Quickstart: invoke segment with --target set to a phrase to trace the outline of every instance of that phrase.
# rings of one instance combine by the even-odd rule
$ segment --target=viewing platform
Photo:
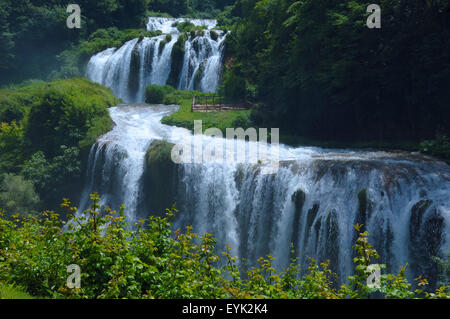
[[[232,110],[246,110],[250,109],[250,105],[244,103],[238,104],[226,104],[224,98],[216,95],[212,95],[210,96],[194,96],[192,101],[191,112],[212,112]]]

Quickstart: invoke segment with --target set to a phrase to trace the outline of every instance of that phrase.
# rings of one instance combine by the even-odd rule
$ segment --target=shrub
[[[444,160],[450,161],[450,139],[444,134],[437,134],[435,140],[430,140],[424,141],[420,143],[420,151],[425,154],[427,154],[441,158],[446,159]]]
[[[175,208],[167,209],[165,217],[151,217],[146,221],[140,220],[133,229],[125,222],[125,212],[123,207],[117,212],[107,208],[101,209],[99,196],[94,193],[91,197],[93,205],[81,215],[72,219],[66,230],[62,231],[64,224],[55,212],[45,211],[40,218],[32,218],[5,220],[0,216],[0,281],[21,286],[34,296],[61,298],[175,298],[179,299],[194,298],[327,298],[331,299],[352,298],[366,298],[377,289],[366,286],[367,279],[371,274],[367,267],[379,256],[367,240],[368,232],[360,233],[355,245],[355,275],[348,278],[349,286],[344,285],[337,289],[337,275],[330,270],[328,261],[319,263],[312,259],[304,275],[300,275],[300,268],[295,257],[284,271],[278,273],[273,266],[274,257],[268,256],[259,259],[259,265],[247,271],[243,270],[229,248],[220,255],[216,253],[215,238],[208,233],[198,239],[191,226],[181,230],[172,231],[172,220],[177,212]],[[450,298],[448,287],[441,287],[433,293],[424,292],[422,288],[427,284],[426,279],[418,279],[418,289],[412,290],[402,270],[399,275],[382,274],[380,293],[387,298]],[[76,264],[81,268],[81,288],[71,290],[66,287],[67,277],[67,265]],[[66,199],[61,206],[71,212],[77,211]],[[356,225],[358,232],[361,226]]]
[[[232,124],[234,128],[240,128],[247,129],[254,126],[248,114],[244,114],[246,115],[240,115],[234,120]]]
[[[223,77],[222,83],[219,89],[219,94],[225,97],[227,102],[232,103],[238,102],[244,100],[246,96],[246,83],[244,78],[234,73],[233,70],[227,70]]]
[[[81,193],[82,184],[80,170],[82,160],[87,161],[89,149],[99,136],[112,129],[112,122],[107,107],[119,104],[119,100],[112,94],[111,90],[87,79],[74,78],[65,80],[57,80],[50,82],[33,82],[28,84],[0,90],[0,116],[5,115],[2,119],[8,121],[0,123],[0,176],[5,173],[23,174],[25,178],[33,182],[39,195],[46,207],[56,207],[61,197]],[[9,112],[9,110],[18,110],[18,112]]]
[[[35,150],[42,150],[46,155],[53,156],[58,152],[61,145],[65,145],[69,147],[81,145],[85,147],[93,143],[91,133],[93,130],[100,135],[111,129],[112,124],[108,111],[108,107],[115,105],[119,102],[114,96],[110,90],[98,84],[85,79],[78,78],[74,78],[69,80],[56,80],[47,84],[47,85],[41,94],[42,98],[38,99],[33,105],[31,109],[25,134],[30,141]],[[103,132],[100,132],[96,127],[102,127]],[[92,140],[86,141],[87,136]]]
[[[4,122],[0,123],[0,172],[17,172],[20,170],[20,166],[23,162],[24,154],[23,150],[25,142],[24,139],[24,129],[22,125],[17,125],[15,121],[14,121],[9,124]]]
[[[25,180],[21,175],[7,174],[4,177],[0,187],[0,210],[4,209],[6,213],[10,216],[17,214],[24,216],[31,214],[36,214],[36,208],[39,207],[40,200],[34,189],[34,185],[31,181]]]
[[[74,184],[75,186],[80,179],[81,169],[81,162],[79,158],[79,149],[75,147],[67,147],[63,144],[60,148],[60,154],[56,156],[51,160],[47,160],[43,152],[40,151],[32,155],[31,159],[25,163],[22,173],[28,179],[33,182],[42,199],[49,203],[54,203],[59,201],[59,199],[72,193]]]
[[[184,21],[177,24],[176,26],[179,32],[183,33],[186,32],[196,31],[198,29],[205,29],[205,27],[199,27],[195,26],[192,22],[188,21]]]
[[[15,285],[11,284],[5,284],[0,282],[0,299],[34,299],[29,294],[25,293],[21,287],[16,287]]]
[[[175,91],[175,90],[172,86],[168,85],[164,85],[164,86],[152,84],[153,85],[148,85],[146,88],[146,103],[153,104],[164,104],[167,96]]]

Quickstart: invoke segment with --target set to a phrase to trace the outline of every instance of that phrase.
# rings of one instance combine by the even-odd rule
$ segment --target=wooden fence
[[[243,103],[239,104],[227,104],[224,98],[217,95],[207,95],[203,96],[194,96],[192,102],[191,112],[212,112],[226,110],[246,110],[250,108],[247,104]]]

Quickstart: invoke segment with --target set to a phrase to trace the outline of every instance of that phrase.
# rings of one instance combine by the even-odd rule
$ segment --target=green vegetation
[[[183,21],[185,22],[175,23],[177,27],[178,31],[179,31],[182,33],[187,32],[187,33],[199,31],[207,29],[207,27],[205,26],[197,26],[192,23],[193,22],[187,21]]]
[[[274,257],[268,256],[259,259],[259,266],[244,272],[238,265],[237,258],[232,256],[231,248],[217,255],[215,247],[215,240],[211,234],[204,234],[196,244],[197,236],[190,226],[183,230],[172,231],[172,219],[177,212],[175,208],[168,209],[165,217],[151,217],[136,224],[136,230],[130,231],[125,221],[124,208],[117,212],[108,209],[101,212],[98,195],[94,194],[92,206],[81,217],[76,217],[66,232],[61,231],[64,224],[54,212],[48,211],[43,213],[43,217],[7,220],[0,217],[0,281],[22,286],[30,295],[54,298],[279,298],[333,298],[367,298],[377,290],[366,285],[370,272],[368,267],[379,256],[367,240],[368,232],[360,233],[355,245],[355,275],[348,277],[348,284],[337,287],[337,275],[330,270],[328,261],[319,263],[313,260],[302,276],[296,258],[283,272],[277,272],[273,266]],[[380,292],[386,298],[450,298],[448,287],[441,287],[434,293],[424,291],[428,281],[422,278],[417,279],[417,289],[413,289],[406,279],[403,268],[399,275],[382,274]],[[67,265],[76,264],[81,268],[81,289],[67,289]],[[76,210],[66,200],[61,207],[71,212]],[[360,224],[355,228],[360,231]]]
[[[219,128],[225,136],[226,128],[230,128],[241,127],[241,125],[245,128],[251,127],[251,125],[248,121],[250,112],[249,110],[239,110],[225,111],[209,112],[205,113],[201,112],[191,112],[192,101],[192,97],[183,98],[179,98],[172,95],[175,99],[170,101],[174,104],[179,104],[180,106],[179,110],[173,114],[162,119],[162,124],[177,126],[186,128],[190,130],[194,130],[194,120],[202,120],[203,131],[211,127]],[[186,91],[184,97],[188,95]],[[191,94],[195,94],[193,91]]]
[[[0,283],[0,299],[33,299],[33,297],[26,293],[20,288],[15,287],[13,284],[8,284],[8,285],[1,282]]]
[[[440,286],[447,285],[445,286],[450,286],[450,251],[445,258],[446,259],[435,258],[438,264],[439,268],[439,272],[440,272],[438,285]]]
[[[166,208],[170,206],[176,199],[177,189],[179,184],[177,164],[174,163],[171,156],[172,149],[174,145],[165,141],[153,141],[146,152],[143,179],[143,191],[146,195],[145,201],[146,209],[149,215],[153,214],[158,216],[164,213]]]
[[[60,53],[57,57],[58,63],[58,69],[52,72],[51,78],[69,78],[75,76],[83,76],[85,73],[85,69],[91,56],[99,52],[111,47],[119,48],[126,42],[133,39],[147,37],[153,37],[163,34],[159,31],[146,31],[146,29],[131,29],[119,30],[116,26],[104,29],[98,29],[94,32],[85,40]]]
[[[0,182],[3,186],[0,193],[0,206],[10,213],[17,213],[20,208],[28,208],[36,203],[34,210],[39,209],[39,199],[35,197],[34,189],[46,207],[55,207],[60,199],[65,196],[78,196],[81,179],[81,172],[87,158],[87,153],[97,138],[112,128],[112,123],[107,108],[119,103],[109,89],[85,79],[74,78],[69,80],[56,80],[52,82],[36,82],[11,89],[0,89]],[[6,174],[22,175],[14,176]]]
[[[171,104],[169,101],[168,96],[174,92],[175,92],[175,90],[172,86],[168,85],[163,86],[159,85],[148,85],[146,88],[146,103],[155,104]]]
[[[66,11],[68,3],[62,0],[24,0],[19,2],[11,0],[2,0],[0,4],[0,41],[1,45],[0,54],[0,85],[9,84],[13,81],[17,83],[30,78],[48,80],[60,77],[82,76],[87,57],[107,47],[118,46],[128,39],[146,36],[145,27],[149,16],[179,17],[184,16],[199,18],[214,18],[226,7],[232,4],[233,0],[102,0],[95,1],[89,0],[80,0],[76,3],[81,7],[82,19],[81,29],[70,29],[66,27],[66,20],[69,15]]]
[[[97,1],[85,0],[76,1],[82,11],[82,24],[81,29],[69,29],[66,25],[66,20],[69,15],[66,11],[68,3],[62,0],[26,0],[20,1],[2,0],[0,4],[0,39],[2,43],[0,53],[0,84],[7,84],[13,82],[20,82],[26,79],[33,78],[49,80],[53,70],[60,68],[60,62],[55,64],[55,57],[65,50],[71,49],[81,41],[86,40],[91,33],[100,28],[116,27],[120,29],[139,28],[144,27],[147,17],[146,12],[149,8],[149,0],[101,0]]]
[[[174,104],[180,105],[179,110],[173,114],[162,119],[163,124],[183,127],[192,130],[194,129],[194,120],[202,120],[203,129],[214,127],[221,129],[225,135],[226,128],[231,128],[240,127],[245,128],[252,127],[249,110],[243,110],[223,111],[203,113],[204,112],[191,112],[192,100],[194,96],[204,96],[213,95],[213,93],[206,93],[195,91],[177,90],[168,85],[163,86],[155,85],[149,85],[146,89],[146,103],[161,104],[165,104],[169,105]]]
[[[447,62],[450,51],[450,20],[446,18],[449,9],[447,0],[410,2],[406,0],[389,1],[383,0],[378,3],[382,9],[382,29],[369,29],[366,25],[368,1],[358,0],[333,1],[327,0],[238,0],[233,7],[225,12],[221,18],[223,24],[233,23],[227,42],[226,72],[224,76],[224,94],[228,96],[246,98],[249,86],[262,106],[254,117],[262,127],[280,127],[284,135],[292,135],[322,142],[361,143],[398,143],[411,142],[417,145],[421,140],[430,139],[440,130],[450,136],[450,115],[448,85],[450,81],[450,67]]]
[[[37,213],[35,209],[40,206],[40,200],[35,191],[33,181],[25,180],[23,176],[11,174],[6,174],[0,187],[0,202],[1,206],[9,216],[16,214],[20,214],[24,212],[28,212],[34,215]]]
[[[149,7],[152,12],[147,13],[149,16],[176,17],[207,18],[215,18],[225,7],[233,4],[234,0],[150,0]]]
[[[443,134],[437,134],[435,140],[427,140],[420,143],[420,151],[425,154],[427,154],[441,158],[446,159],[444,160],[450,161],[450,138]]]

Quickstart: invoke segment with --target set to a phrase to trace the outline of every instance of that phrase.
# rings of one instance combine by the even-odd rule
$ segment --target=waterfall
[[[87,181],[80,201],[79,212],[88,208],[90,204],[89,195],[97,191],[102,197],[101,206],[108,205],[117,210],[121,204],[125,204],[128,221],[132,224],[136,221],[136,210],[141,190],[141,179],[144,169],[144,159],[147,148],[153,140],[167,137],[161,127],[152,125],[161,120],[165,116],[176,110],[176,106],[161,108],[153,107],[153,108],[121,106],[110,108],[110,113],[115,125],[113,130],[99,138],[91,149],[88,162]]]
[[[308,264],[308,256],[321,261],[330,260],[331,268],[344,278],[352,273],[353,246],[356,238],[353,224],[362,223],[370,234],[369,239],[381,256],[377,263],[385,263],[389,272],[396,272],[408,261],[410,279],[421,274],[435,283],[437,270],[432,257],[445,255],[450,248],[450,167],[446,164],[430,158],[405,152],[381,152],[334,150],[301,147],[295,148],[280,145],[280,169],[274,174],[262,174],[261,164],[237,163],[221,163],[181,164],[177,166],[178,174],[176,199],[179,212],[173,226],[180,229],[191,224],[196,234],[213,233],[220,249],[230,245],[234,254],[247,259],[249,265],[255,265],[257,258],[269,254],[277,257],[276,266],[280,269],[287,266],[291,257],[297,256],[304,270]],[[175,106],[122,106],[109,109],[116,126],[113,130],[100,138],[91,150],[87,183],[79,209],[87,208],[89,192],[100,192],[103,205],[109,204],[116,210],[121,203],[125,203],[128,220],[132,223],[137,218],[139,202],[148,195],[142,189],[145,151],[152,141],[163,139],[175,144],[193,137],[188,130],[160,124],[161,117],[175,111]],[[291,242],[294,246],[294,255],[291,254]],[[231,143],[250,143],[242,141],[232,141]]]
[[[109,48],[92,56],[87,66],[86,76],[90,79],[111,88],[114,94],[125,101],[131,103],[140,103],[145,101],[145,87],[150,84],[171,84],[179,89],[185,89],[190,90],[194,89],[205,92],[215,92],[218,88],[223,56],[226,33],[219,30],[214,30],[217,24],[215,20],[160,18],[150,17],[147,26],[148,31],[161,31],[163,35],[151,38],[135,39],[129,41],[119,48]],[[182,35],[177,28],[175,24],[188,21],[197,26],[203,26],[205,29],[195,34]],[[182,59],[178,61],[171,61],[178,55],[173,50],[181,50],[174,45],[180,40]],[[188,37],[185,42],[181,41],[184,37]]]

